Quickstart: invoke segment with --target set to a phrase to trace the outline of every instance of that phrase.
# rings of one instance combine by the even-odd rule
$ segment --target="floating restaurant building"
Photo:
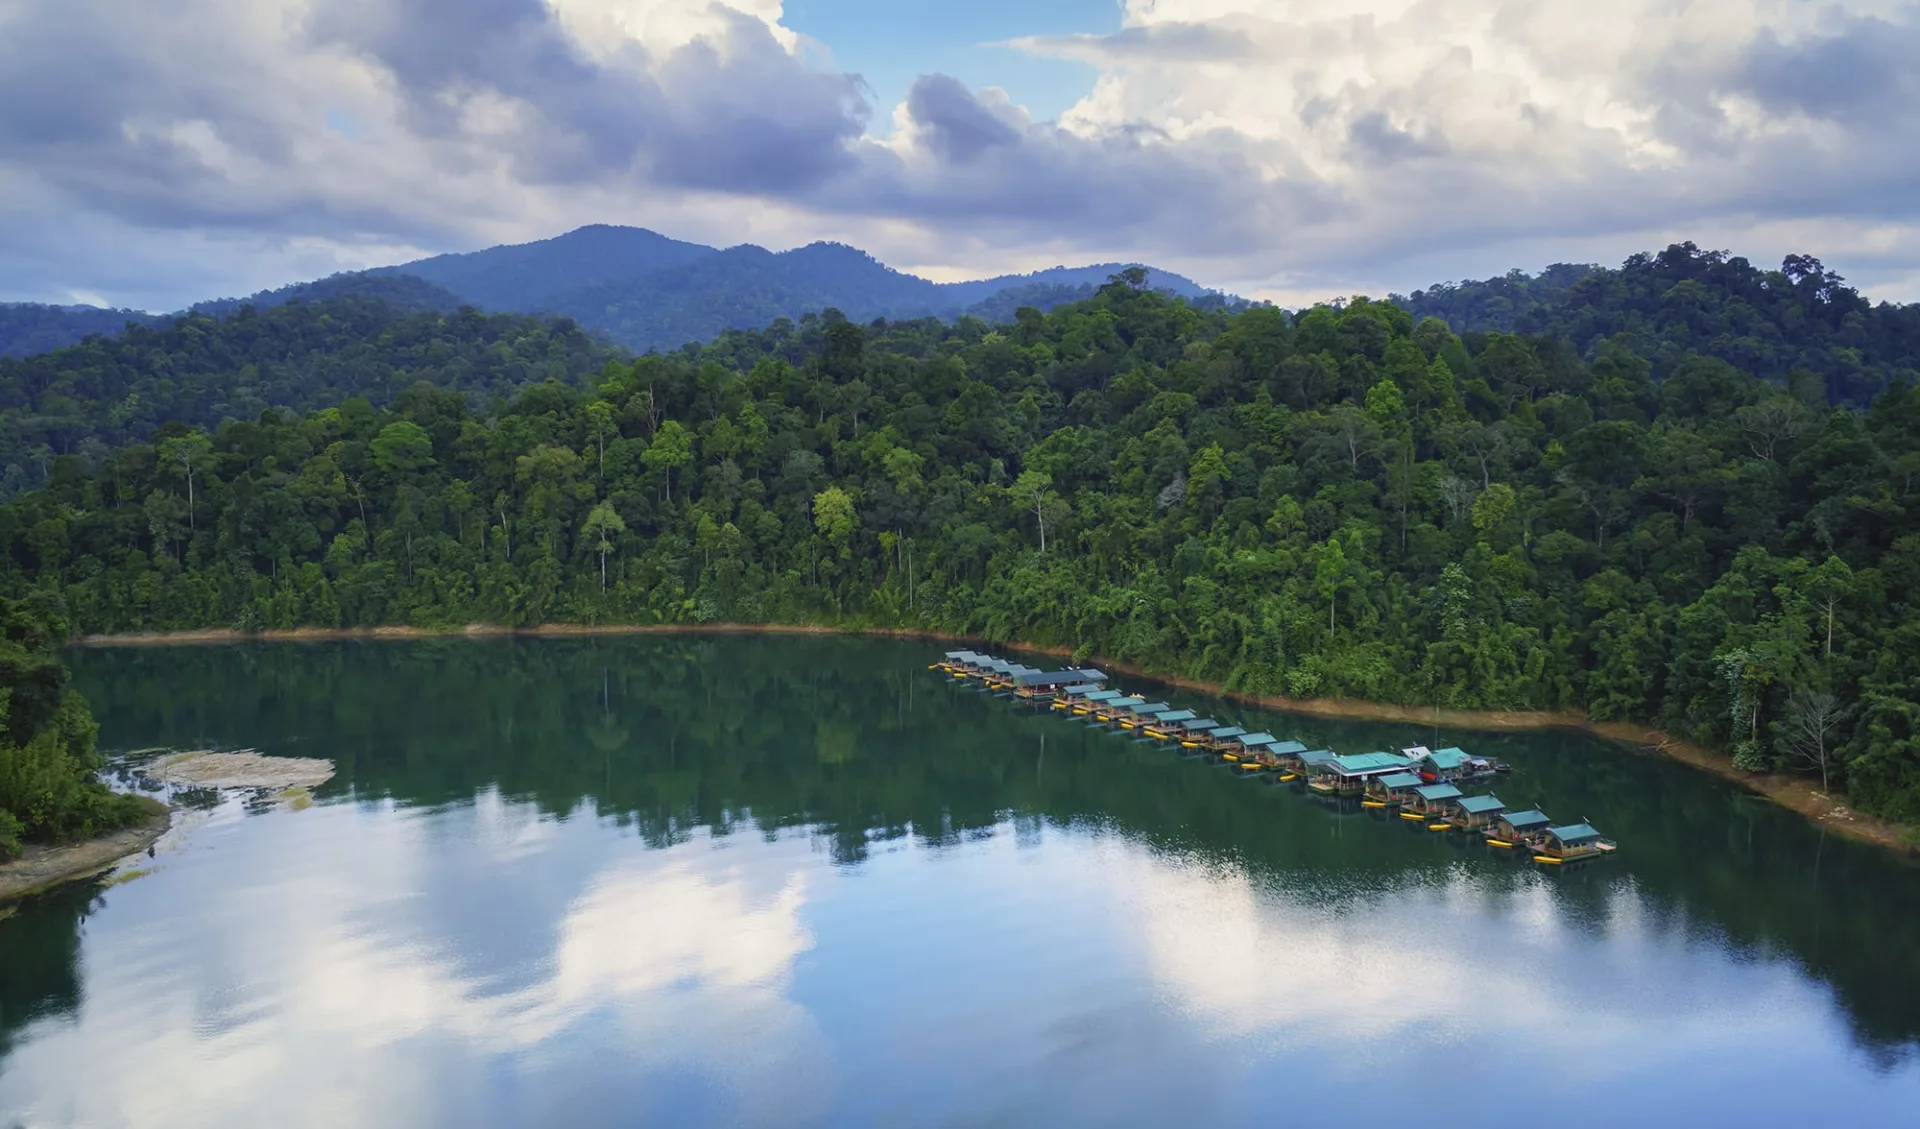
[[[1363,754],[1335,757],[1315,767],[1309,785],[1316,792],[1335,795],[1359,795],[1364,792],[1369,781],[1380,777],[1405,773],[1409,763],[1405,757],[1393,753],[1376,752]]]

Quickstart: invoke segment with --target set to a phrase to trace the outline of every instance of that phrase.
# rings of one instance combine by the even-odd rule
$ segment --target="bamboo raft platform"
[[[1586,821],[1559,825],[1540,810],[1511,811],[1496,795],[1466,795],[1459,785],[1509,773],[1509,766],[1453,747],[1435,750],[1422,746],[1346,755],[1230,725],[1165,702],[1110,689],[1108,675],[1092,667],[1046,671],[973,651],[952,651],[928,668],[1024,704],[1056,711],[1095,727],[1111,729],[1175,748],[1185,757],[1209,760],[1247,778],[1302,785],[1304,790],[1337,804],[1354,799],[1362,810],[1396,817],[1430,833],[1454,832],[1478,837],[1491,849],[1510,852],[1543,866],[1558,868],[1609,856],[1619,848]]]

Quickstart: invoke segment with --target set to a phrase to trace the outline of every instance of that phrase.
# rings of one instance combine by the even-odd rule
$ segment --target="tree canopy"
[[[1493,332],[1462,335],[1393,304],[1359,299],[1300,312],[1201,308],[1116,278],[1086,301],[992,325],[976,320],[854,324],[830,312],[659,356],[559,368],[506,399],[467,396],[471,382],[424,383],[289,414],[256,412],[218,425],[197,448],[191,419],[48,460],[45,483],[0,507],[0,589],[60,606],[82,632],[237,627],[771,621],[910,626],[1074,648],[1245,691],[1468,707],[1584,709],[1599,719],[1639,719],[1738,753],[1745,764],[1822,772],[1864,809],[1920,820],[1920,395],[1899,379],[1862,407],[1832,407],[1816,386],[1772,383],[1708,350],[1649,359],[1630,339],[1571,349],[1552,339]]]

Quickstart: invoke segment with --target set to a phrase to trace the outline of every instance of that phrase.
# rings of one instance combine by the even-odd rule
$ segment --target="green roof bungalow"
[[[1163,740],[1174,739],[1184,733],[1183,724],[1187,721],[1195,719],[1195,713],[1190,710],[1169,710],[1154,714],[1146,723],[1144,731],[1147,735]]]
[[[1419,758],[1419,773],[1430,782],[1454,782],[1472,779],[1491,774],[1493,770],[1493,763],[1483,758],[1475,757],[1456,747],[1451,747],[1427,752]]]
[[[991,657],[970,651],[957,651],[947,653],[946,669],[957,677],[971,677],[980,673],[986,663],[991,661]]]
[[[996,676],[989,679],[989,684],[1001,689],[1017,688],[1019,684],[1018,680],[1025,676],[1045,673],[1036,668],[1016,663],[1010,663],[1007,668]]]
[[[1616,844],[1605,838],[1592,826],[1584,823],[1549,827],[1544,834],[1544,841],[1536,847],[1533,858],[1537,862],[1550,865],[1561,865],[1607,854],[1616,849]]]
[[[1377,776],[1368,781],[1363,806],[1381,808],[1400,805],[1409,798],[1414,790],[1423,784],[1418,775],[1404,770]]]
[[[1122,728],[1130,730],[1140,728],[1156,714],[1170,710],[1170,703],[1163,702],[1144,702],[1132,706],[1115,716]]]
[[[1278,743],[1278,739],[1269,733],[1263,732],[1241,734],[1229,739],[1221,750],[1223,758],[1233,763],[1253,759],[1260,750]]]
[[[1340,795],[1359,795],[1364,792],[1368,781],[1383,776],[1404,773],[1409,764],[1405,758],[1393,753],[1374,752],[1362,754],[1339,756],[1315,767],[1309,787],[1318,793]]]
[[[1177,736],[1183,749],[1198,749],[1206,747],[1208,733],[1221,727],[1216,719],[1208,718],[1194,718],[1179,723]]]
[[[1299,768],[1298,755],[1307,751],[1307,746],[1300,742],[1291,740],[1273,742],[1255,751],[1254,758],[1263,767],[1284,770],[1295,770]]]
[[[1206,735],[1206,747],[1218,751],[1222,751],[1230,747],[1231,743],[1240,736],[1248,733],[1243,728],[1229,726],[1210,730]]]
[[[1496,820],[1487,837],[1488,845],[1500,848],[1529,847],[1544,844],[1546,830],[1553,824],[1551,818],[1536,808],[1515,812],[1503,812]]]
[[[1095,714],[1107,702],[1123,698],[1122,692],[1113,690],[1097,690],[1086,694],[1072,706],[1071,712],[1075,715]]]
[[[1052,672],[1034,671],[1014,676],[1014,685],[1017,695],[1028,698],[1055,696],[1064,699],[1068,690],[1078,685],[1097,686],[1103,683],[1106,676],[1100,671],[1093,669],[1067,669]]]
[[[1411,815],[1417,818],[1430,818],[1435,822],[1444,822],[1456,800],[1462,797],[1460,789],[1451,784],[1424,784],[1414,789],[1406,808],[1401,813],[1404,818]]]
[[[1106,701],[1097,706],[1092,715],[1098,720],[1104,722],[1112,722],[1117,720],[1134,707],[1145,703],[1145,699],[1136,697],[1124,697]]]
[[[1505,810],[1505,804],[1494,795],[1465,796],[1455,803],[1454,822],[1464,828],[1483,831],[1491,828]]]
[[[1302,775],[1311,775],[1317,767],[1339,756],[1331,750],[1322,749],[1308,751],[1296,754],[1290,759],[1298,764],[1298,768],[1290,767],[1282,769],[1277,779],[1281,782],[1288,782]]]

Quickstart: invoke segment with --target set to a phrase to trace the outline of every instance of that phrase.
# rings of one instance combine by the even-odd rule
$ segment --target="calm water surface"
[[[387,643],[84,651],[73,660],[109,748],[217,747],[333,757],[340,773],[306,810],[259,810],[236,798],[190,815],[142,878],[39,898],[0,924],[0,1126],[996,1126],[1481,1125],[1491,1117],[1581,1126],[1914,1126],[1920,1114],[1920,873],[1668,762],[1567,734],[1495,736],[1286,718],[1173,695],[1220,718],[1352,752],[1441,740],[1513,762],[1502,798],[1592,820],[1624,844],[1617,859],[1551,875],[1449,836],[1330,807],[1055,715],[1025,712],[924,670],[935,648],[855,640],[742,638]]]

